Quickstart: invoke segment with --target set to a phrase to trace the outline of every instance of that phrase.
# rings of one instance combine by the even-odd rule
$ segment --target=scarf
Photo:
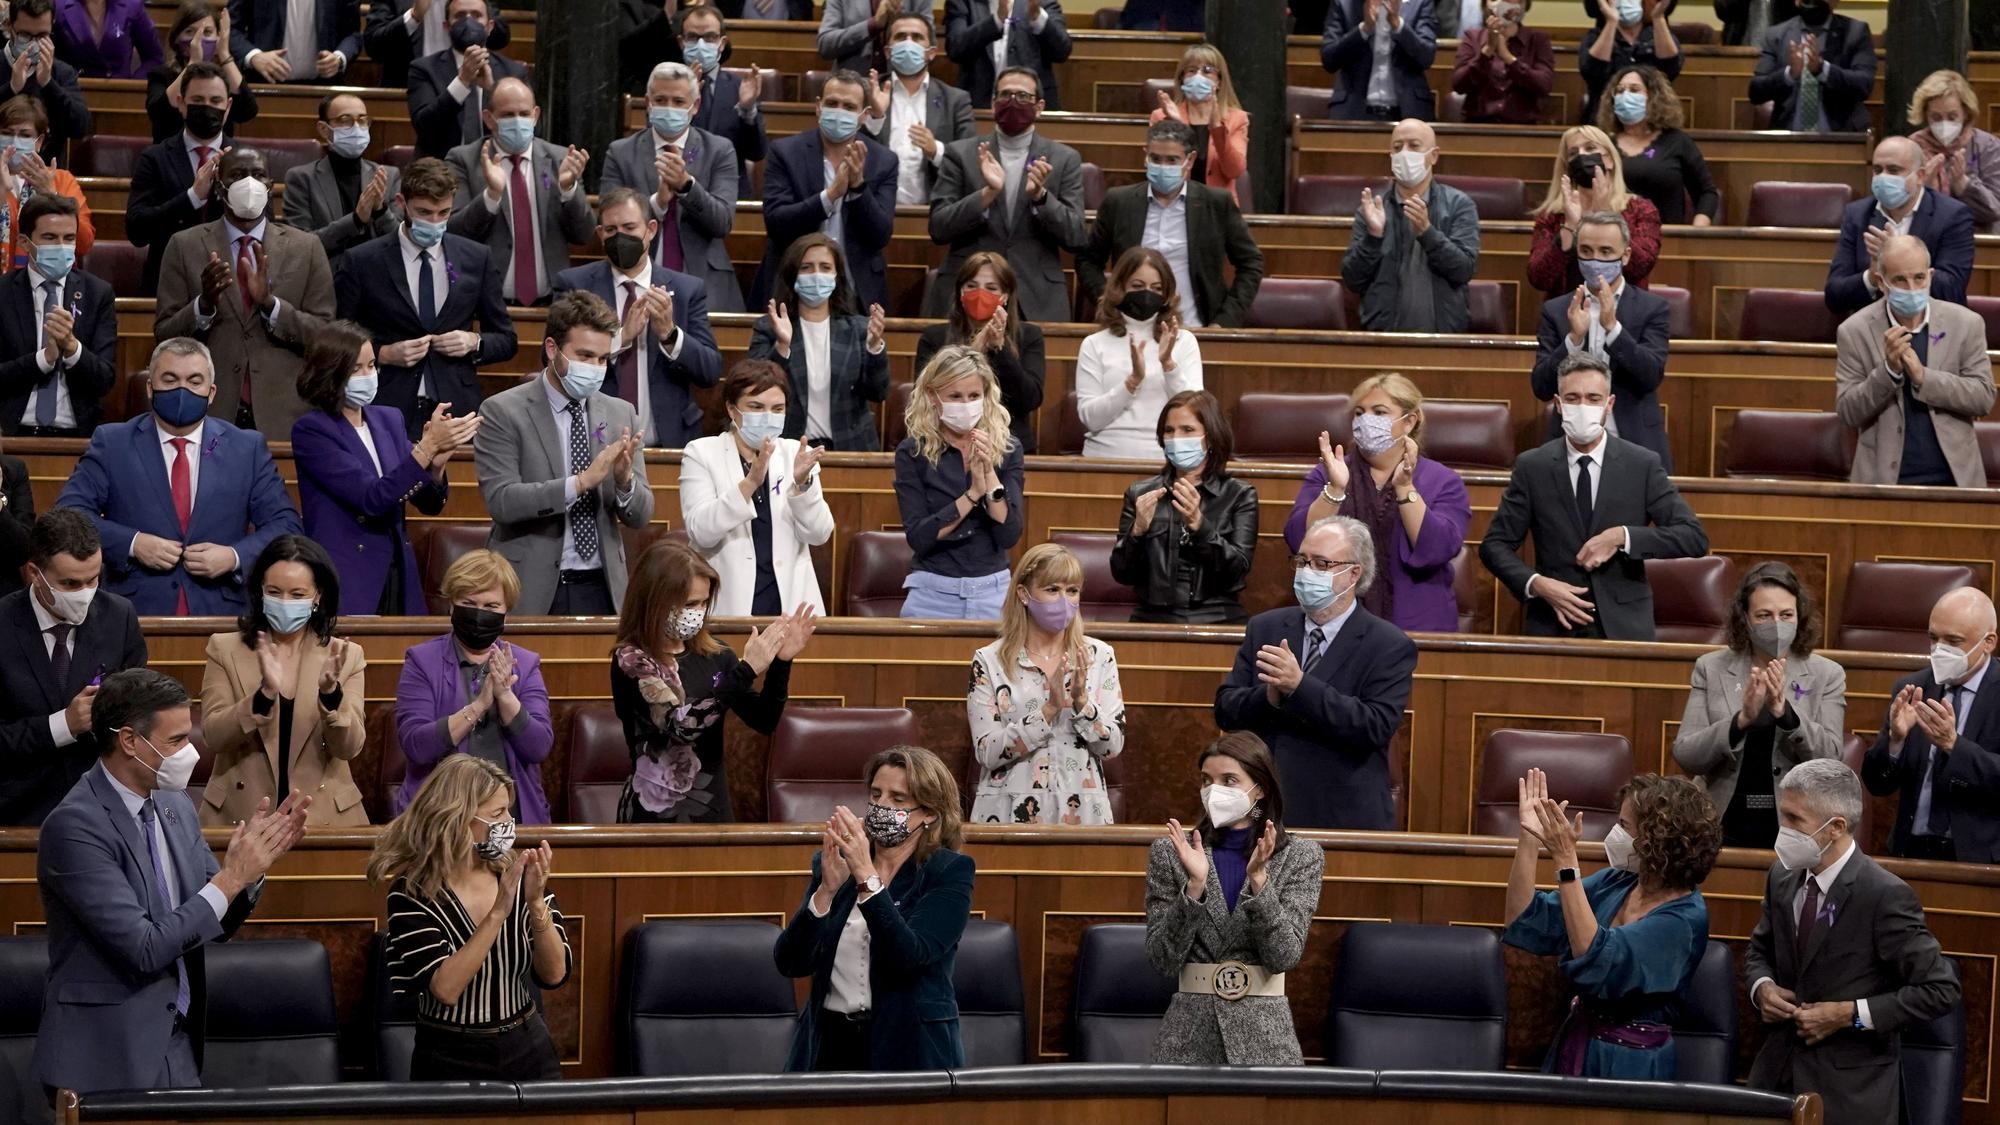
[[[1386,621],[1392,620],[1394,598],[1389,573],[1392,551],[1392,535],[1401,534],[1400,520],[1392,492],[1375,484],[1370,464],[1356,451],[1348,454],[1349,484],[1347,499],[1339,506],[1338,514],[1357,519],[1369,527],[1373,541],[1377,580],[1361,598],[1361,604],[1372,614]]]

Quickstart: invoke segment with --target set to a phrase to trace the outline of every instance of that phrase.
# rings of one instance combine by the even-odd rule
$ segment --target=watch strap
[[[1580,878],[1580,872],[1578,868],[1572,867],[1564,867],[1556,869],[1558,883],[1568,883],[1577,882]]]

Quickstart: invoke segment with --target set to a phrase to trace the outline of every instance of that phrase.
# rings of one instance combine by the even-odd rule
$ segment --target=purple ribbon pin
[[[1803,700],[1807,693],[1806,687],[1801,682],[1794,682],[1791,687],[1791,691],[1795,702]]]
[[[1940,342],[1946,337],[1946,332],[1942,331],[1938,331],[1930,333],[1930,343],[1935,344]]]
[[[605,423],[600,421],[592,430],[592,437],[599,445],[608,444],[607,440]]]
[[[201,454],[202,459],[206,460],[212,456],[219,445],[220,435],[218,434],[209,441],[203,448]]]
[[[447,257],[445,262],[447,282],[448,286],[454,285],[458,279],[459,275],[457,268]]]

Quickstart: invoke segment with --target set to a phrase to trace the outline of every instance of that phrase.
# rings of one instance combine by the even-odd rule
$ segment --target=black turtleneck
[[[360,158],[346,158],[328,150],[327,159],[335,179],[343,210],[352,212],[357,205],[362,188]]]

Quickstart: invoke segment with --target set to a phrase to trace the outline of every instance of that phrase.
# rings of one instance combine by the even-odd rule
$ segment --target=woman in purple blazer
[[[407,807],[436,766],[453,753],[471,754],[501,766],[514,778],[516,822],[532,825],[551,823],[551,816],[539,769],[554,742],[548,695],[535,653],[500,640],[507,613],[519,598],[520,580],[511,564],[496,552],[480,548],[457,559],[442,578],[442,593],[451,606],[452,633],[408,648],[396,696],[397,737],[406,762],[404,781],[393,802],[397,815]]]
[[[405,523],[406,503],[431,516],[441,513],[446,497],[445,467],[455,449],[469,445],[480,421],[476,414],[456,419],[441,407],[412,448],[399,409],[371,406],[379,381],[370,335],[349,321],[335,321],[309,343],[296,387],[301,398],[316,409],[297,420],[291,435],[306,533],[331,554],[344,593],[354,614],[424,615],[424,599]]]
[[[53,36],[58,57],[72,66],[84,77],[127,79],[143,78],[164,62],[164,53],[157,28],[143,0],[57,0],[53,12]]]
[[[1423,423],[1422,394],[1408,378],[1396,373],[1383,373],[1363,381],[1353,392],[1352,452],[1330,445],[1327,433],[1320,434],[1321,462],[1306,478],[1285,528],[1286,543],[1296,554],[1307,528],[1320,518],[1336,514],[1360,520],[1371,527],[1380,576],[1361,599],[1368,611],[1406,631],[1457,632],[1458,610],[1453,589],[1453,565],[1471,518],[1468,493],[1462,480],[1451,468],[1419,455]]]

